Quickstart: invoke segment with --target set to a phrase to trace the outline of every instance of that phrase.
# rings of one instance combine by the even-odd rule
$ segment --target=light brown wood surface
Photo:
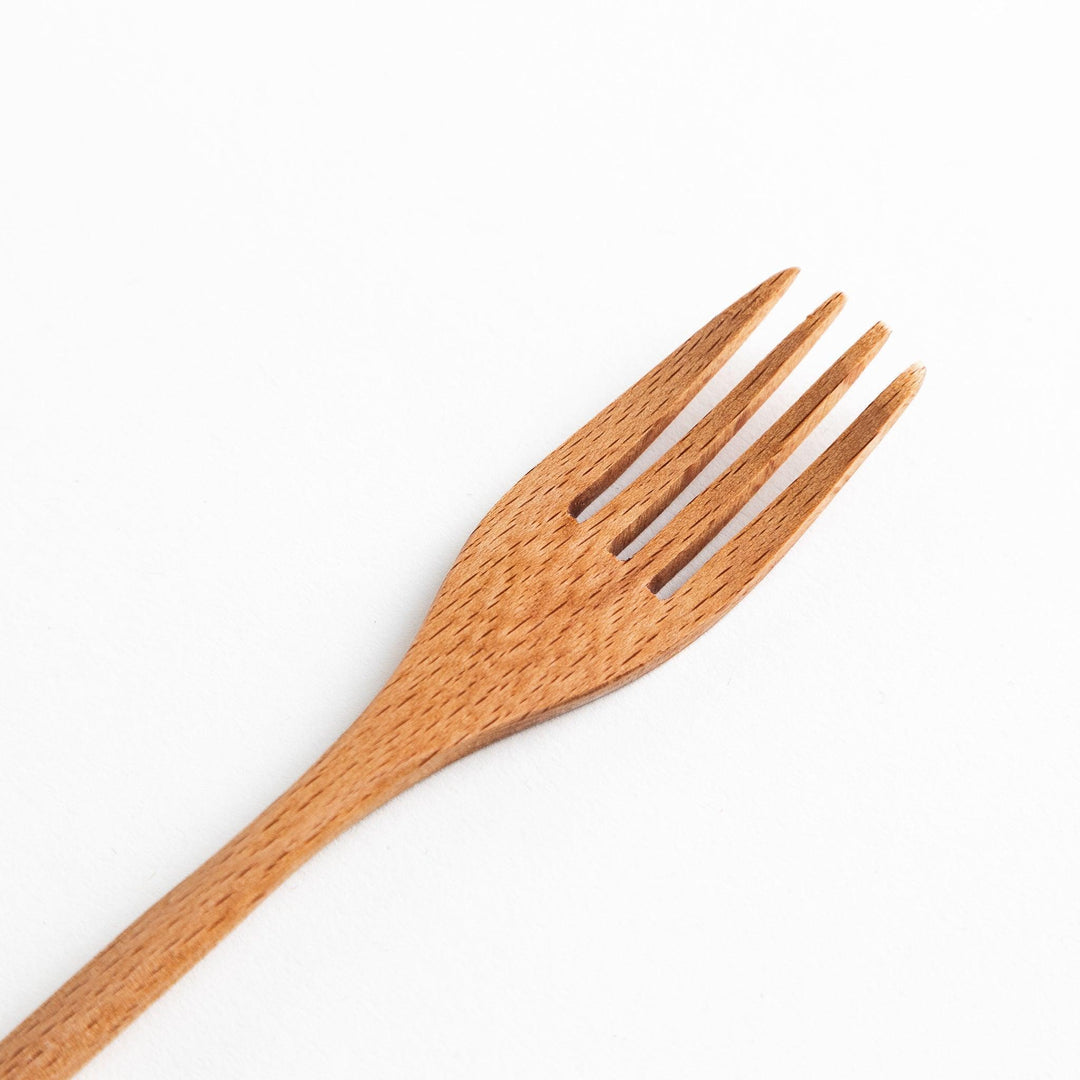
[[[389,682],[359,718],[299,781],[211,859],[168,893],[0,1042],[0,1079],[69,1077],[170,986],[296,868],[346,828],[407,787],[473,750],[602,694],[641,675],[690,643],[737,603],[777,562],[877,443],[918,389],[923,371],[913,367],[898,377],[803,474],[668,598],[657,593],[716,536],[808,434],[882,345],[887,333],[879,324],[866,333],[729,468],[628,561],[616,557],[685,489],[810,348],[843,304],[838,293],[807,318],[678,444],[595,515],[576,519],[635,459],[742,343],[793,280],[794,269],[773,276],[716,317],[515,485],[480,523],[450,570],[417,637]]]

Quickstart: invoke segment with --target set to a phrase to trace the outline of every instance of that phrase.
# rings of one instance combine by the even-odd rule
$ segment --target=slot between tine
[[[706,467],[808,353],[842,308],[845,298],[837,292],[821,305],[773,349],[687,434],[597,514],[593,528],[607,537],[610,551],[617,555],[650,525]]]
[[[744,342],[789,287],[799,271],[793,267],[770,277],[715,317],[569,439],[553,456],[553,464],[570,476],[577,490],[570,501],[569,512],[576,517],[619,477]]]
[[[839,400],[881,348],[888,336],[888,330],[879,322],[861,337],[813,383],[811,387],[715,481],[686,506],[637,556],[653,571],[649,586],[654,591],[661,589],[689,564],[758,492]]]
[[[924,380],[925,368],[915,364],[893,380],[807,469],[680,588],[671,599],[690,612],[717,619],[760,581],[791,547],[860,466],[914,398]]]

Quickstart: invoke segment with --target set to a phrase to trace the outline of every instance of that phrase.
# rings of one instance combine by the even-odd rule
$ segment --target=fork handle
[[[203,865],[157,902],[0,1042],[0,1079],[8,1080],[58,1080],[69,1077],[209,951],[272,890],[341,831],[413,783],[447,763],[450,757],[428,751],[426,758],[398,725],[364,722],[363,716],[285,793]]]

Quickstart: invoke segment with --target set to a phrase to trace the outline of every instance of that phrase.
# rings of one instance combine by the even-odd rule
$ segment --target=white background
[[[736,296],[787,264],[805,267],[793,289],[711,390],[711,399],[834,288],[849,292],[849,307],[738,447],[876,318],[895,329],[882,355],[770,492],[803,465],[900,369],[922,361],[930,372],[920,397],[844,492],[766,582],[707,637],[639,684],[457,764],[385,807],[318,856],[84,1071],[88,1080],[193,1078],[1076,1077],[1080,1066],[1080,734],[1076,702],[1076,299],[1075,42],[1067,3],[267,4],[9,1],[0,20],[0,1029],[11,1028],[110,938],[270,801],[346,726],[392,670],[468,531],[502,492],[561,439]]]

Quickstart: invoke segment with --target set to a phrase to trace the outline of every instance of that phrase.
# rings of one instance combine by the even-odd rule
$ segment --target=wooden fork
[[[412,784],[476,749],[614,689],[650,670],[690,643],[735,605],[779,560],[864,459],[914,396],[924,370],[913,366],[889,385],[804,473],[666,599],[658,594],[733,518],[841,396],[883,344],[888,332],[879,324],[870,329],[719,477],[627,561],[617,558],[683,491],[802,358],[839,311],[844,297],[835,294],[796,328],[677,444],[590,518],[577,517],[620,476],[743,342],[794,279],[794,268],[769,278],[725,310],[520,480],[485,517],[456,560],[413,644],[382,692],[307,773],[225,847],[148,910],[0,1043],[0,1077],[52,1079],[70,1076],[208,951],[297,867],[349,826]]]

